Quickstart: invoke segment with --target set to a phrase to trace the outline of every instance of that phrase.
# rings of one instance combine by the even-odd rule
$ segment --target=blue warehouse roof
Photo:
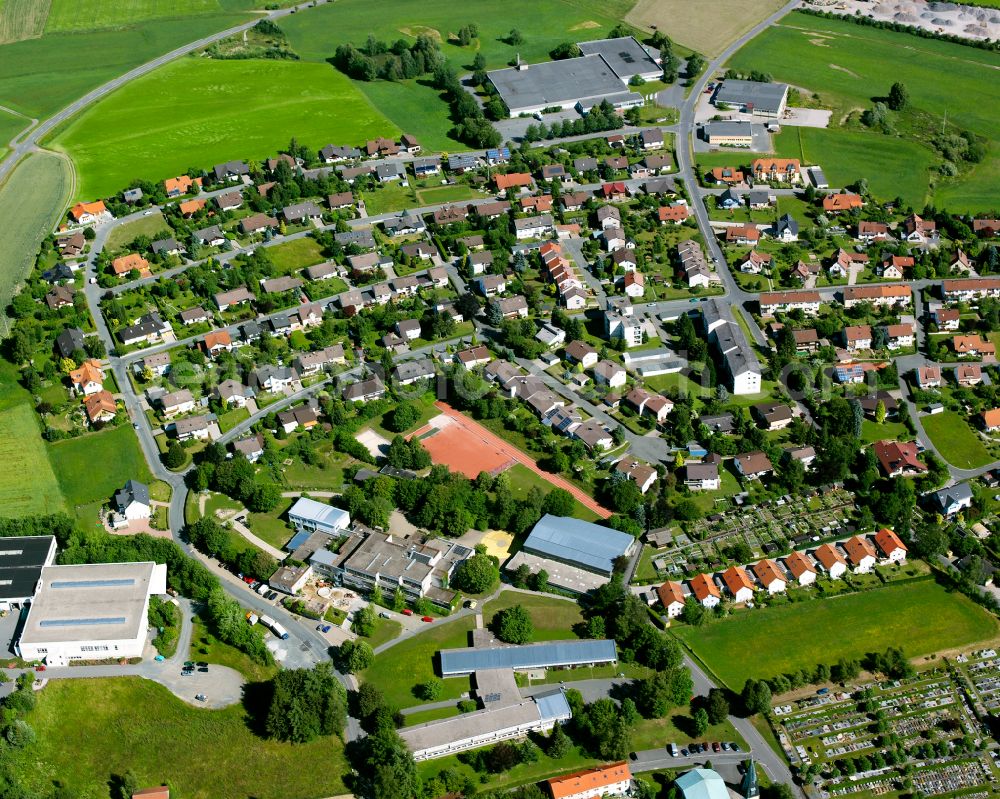
[[[445,650],[440,651],[441,670],[443,676],[463,675],[482,670],[507,668],[520,669],[572,666],[594,663],[613,662],[618,659],[614,640],[566,640],[518,646],[507,646],[491,648],[469,648]]]
[[[525,542],[523,549],[530,552],[571,564],[576,564],[588,570],[610,575],[616,558],[627,553],[634,544],[634,538],[627,534],[589,522],[569,517],[562,517],[546,514],[535,526]]]

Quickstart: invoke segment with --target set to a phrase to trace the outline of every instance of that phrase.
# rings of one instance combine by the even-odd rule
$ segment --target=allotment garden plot
[[[799,548],[822,540],[846,537],[853,532],[850,519],[855,507],[853,496],[842,488],[806,497],[787,497],[755,506],[745,505],[745,495],[721,498],[716,503],[717,513],[693,523],[685,532],[672,528],[652,534],[651,539],[655,545],[668,548],[654,556],[653,565],[660,577],[678,576],[688,571],[700,571],[724,563],[723,550],[744,542],[758,555],[770,555],[786,548],[790,543]]]

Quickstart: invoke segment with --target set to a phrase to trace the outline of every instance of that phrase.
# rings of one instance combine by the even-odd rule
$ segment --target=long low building
[[[516,670],[573,667],[617,662],[617,651],[615,641],[608,639],[595,640],[570,640],[547,642],[517,646],[481,647],[441,650],[439,654],[442,677],[461,676],[492,669],[511,669]]]
[[[787,84],[726,79],[718,87],[711,102],[717,106],[724,105],[736,107],[740,111],[757,116],[772,118],[780,117],[786,107],[789,88]]]
[[[511,704],[489,703],[481,710],[400,729],[399,733],[417,761],[427,760],[524,736],[532,732],[548,732],[556,723],[568,721],[573,715],[565,696],[560,689],[548,693],[521,700]]]
[[[50,665],[65,665],[74,660],[97,660],[141,657],[147,638],[149,596],[166,593],[166,565],[149,562],[131,563],[47,566],[42,569],[39,588],[33,598],[16,648],[17,654],[26,660],[43,660]]]
[[[523,550],[609,577],[612,573],[617,559],[631,554],[637,543],[632,536],[613,529],[571,517],[563,517],[546,514],[536,524],[523,545]]]

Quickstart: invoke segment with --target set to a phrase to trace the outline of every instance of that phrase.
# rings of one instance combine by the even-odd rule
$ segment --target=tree
[[[888,100],[888,104],[889,108],[895,111],[899,111],[905,108],[908,103],[909,97],[908,91],[904,83],[900,82],[895,82],[890,89]]]
[[[545,497],[542,504],[541,513],[559,516],[572,516],[575,506],[575,500],[571,494],[566,490],[561,488],[557,488],[550,491]]]
[[[518,46],[524,43],[525,40],[522,34],[517,28],[513,28],[509,33],[507,39],[507,43],[512,46]]]
[[[314,740],[322,735],[330,735],[342,731],[346,720],[346,692],[334,675],[330,663],[320,663],[312,669],[280,670],[273,679],[273,692],[266,719],[266,728],[269,735],[280,740],[301,743]]]
[[[875,411],[875,420],[877,424],[883,424],[886,418],[887,412],[886,407],[883,401],[879,400],[877,403]]]
[[[763,681],[748,679],[745,684],[741,696],[744,706],[748,714],[753,715],[758,713],[765,714],[770,713],[771,709],[771,691],[767,684]]]
[[[494,559],[488,555],[478,552],[461,563],[455,571],[451,581],[453,587],[468,593],[481,594],[493,587],[500,579],[499,569]]]
[[[386,427],[393,432],[401,433],[410,428],[417,422],[420,417],[420,411],[413,405],[409,403],[402,403],[393,410],[386,418]]]
[[[373,608],[369,604],[355,613],[352,623],[352,630],[357,634],[364,637],[370,637],[375,633],[378,623],[378,619]]]
[[[356,641],[346,640],[339,648],[337,654],[337,662],[339,670],[351,673],[358,673],[369,667],[374,659],[374,654],[370,645],[364,641]]]
[[[182,445],[174,439],[169,446],[167,452],[164,457],[164,462],[167,467],[171,469],[177,469],[183,466],[187,457],[186,453]]]
[[[137,777],[133,771],[129,769],[115,780],[114,791],[114,795],[119,799],[132,799],[133,795],[139,791],[141,786]]]
[[[491,629],[502,642],[513,644],[525,644],[531,642],[533,635],[533,623],[531,617],[521,605],[515,605],[498,612],[491,623]]]
[[[434,701],[441,697],[444,686],[442,680],[436,677],[433,677],[418,685],[416,692],[419,697],[426,701]]]
[[[693,713],[692,717],[695,736],[700,737],[706,733],[710,725],[708,714],[704,708],[699,708]]]
[[[381,727],[373,734],[368,736],[362,743],[362,755],[358,770],[359,778],[355,793],[365,799],[413,799],[420,794],[420,783],[413,757],[394,729]]]
[[[718,688],[710,688],[705,705],[709,722],[713,725],[723,723],[729,715],[729,704],[724,691]]]
[[[545,748],[546,754],[553,759],[558,759],[569,753],[572,747],[572,742],[563,729],[562,725],[557,723],[549,737]]]

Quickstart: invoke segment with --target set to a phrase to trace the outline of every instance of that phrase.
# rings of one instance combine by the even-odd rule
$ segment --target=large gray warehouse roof
[[[660,67],[643,46],[634,37],[622,37],[618,38],[580,42],[578,46],[584,55],[600,54],[619,78],[626,81],[635,75],[655,75],[659,78]]]
[[[25,537],[9,537],[0,539],[0,600],[21,600],[33,596],[44,566],[48,563],[50,552],[54,553],[54,536],[27,536]]]
[[[534,553],[610,575],[613,570],[615,559],[627,552],[634,545],[634,538],[627,534],[589,522],[569,517],[562,517],[546,514],[535,526],[525,542],[523,549]]]
[[[767,83],[730,79],[726,79],[717,91],[714,100],[715,104],[721,102],[736,105],[741,105],[752,103],[756,109],[775,113],[779,111],[788,89],[787,84],[777,83]]]
[[[519,68],[510,68],[488,72],[489,78],[512,113],[517,113],[517,109],[561,105],[574,101],[623,93],[623,82],[600,54],[575,58],[541,63]]]
[[[462,675],[484,670],[508,668],[517,669],[542,668],[612,662],[618,660],[614,640],[567,640],[517,646],[509,646],[490,648],[471,648],[440,650],[442,676]]]

